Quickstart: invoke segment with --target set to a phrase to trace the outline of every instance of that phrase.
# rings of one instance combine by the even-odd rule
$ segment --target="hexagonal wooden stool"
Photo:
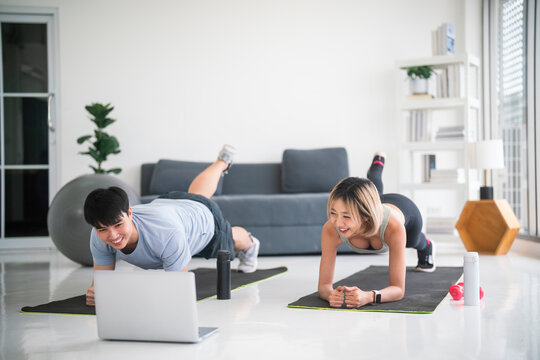
[[[465,246],[468,251],[475,251],[480,253],[500,255],[507,253],[519,231],[520,225],[518,220],[505,198],[500,200],[491,200],[469,201],[466,203],[455,227],[456,227]]]

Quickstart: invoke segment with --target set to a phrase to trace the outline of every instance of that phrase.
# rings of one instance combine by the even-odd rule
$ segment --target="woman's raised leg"
[[[384,166],[386,154],[382,152],[377,152],[374,156],[370,167],[367,173],[367,178],[373,182],[379,192],[379,196],[383,194],[383,190],[382,173]]]

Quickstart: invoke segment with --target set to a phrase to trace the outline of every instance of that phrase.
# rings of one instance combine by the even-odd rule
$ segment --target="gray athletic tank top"
[[[391,211],[391,208],[383,204],[383,220],[381,224],[380,231],[380,235],[382,246],[380,249],[364,249],[358,248],[351,244],[349,240],[343,237],[340,232],[336,229],[341,240],[353,251],[360,254],[369,254],[384,253],[388,251],[388,246],[384,239],[384,234],[388,224]]]

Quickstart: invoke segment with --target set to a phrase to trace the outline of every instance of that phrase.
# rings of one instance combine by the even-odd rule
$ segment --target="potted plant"
[[[434,72],[432,66],[425,65],[423,66],[412,66],[407,68],[407,75],[410,81],[410,90],[413,95],[418,94],[428,94],[428,81],[431,76]]]
[[[102,130],[116,121],[117,120],[107,117],[108,115],[114,108],[109,104],[104,105],[99,103],[93,103],[85,107],[88,112],[94,117],[89,119],[96,125],[97,129],[95,129],[93,135],[85,135],[78,138],[76,143],[81,144],[85,142],[91,143],[90,144],[88,151],[79,153],[83,155],[89,155],[97,162],[97,167],[89,165],[94,171],[97,174],[110,173],[119,174],[121,171],[120,167],[107,170],[102,168],[102,163],[107,160],[107,157],[112,154],[117,154],[120,152],[119,143],[116,137],[110,135]]]

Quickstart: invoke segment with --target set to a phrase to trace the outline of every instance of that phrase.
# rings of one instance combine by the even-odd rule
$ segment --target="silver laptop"
[[[117,271],[95,271],[94,276],[96,314],[97,318],[98,336],[103,339],[178,342],[198,342],[218,330],[214,327],[198,327],[198,320],[196,298],[195,277],[192,272],[169,272],[148,270],[138,271],[125,272]]]

